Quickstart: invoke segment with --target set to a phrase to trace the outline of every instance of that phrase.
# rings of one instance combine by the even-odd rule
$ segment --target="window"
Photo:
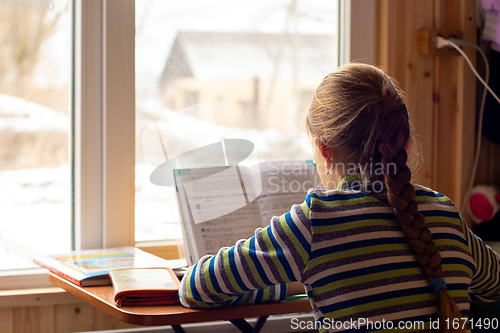
[[[0,4],[0,137],[1,143],[0,151],[0,271],[35,267],[31,259],[36,255],[67,251],[71,249],[71,192],[70,149],[71,124],[70,107],[71,53],[71,13],[69,0],[31,2],[5,1]]]
[[[304,125],[304,119],[316,87],[325,75],[335,69],[338,63],[338,21],[339,5],[337,1],[325,0],[310,1],[294,0],[236,2],[229,0],[204,1],[200,0],[136,0],[136,216],[135,241],[150,241],[180,238],[180,229],[174,188],[154,185],[149,181],[150,174],[158,165],[158,158],[148,158],[142,139],[145,129],[166,115],[207,101],[221,138],[244,138],[254,143],[258,161],[277,159],[311,159],[312,155]],[[202,128],[210,126],[210,117],[199,110],[182,119],[191,123],[189,131],[173,126],[166,126],[164,135],[179,143],[203,139]]]
[[[67,172],[62,167],[56,174],[42,169],[38,174],[22,178],[26,188],[32,185],[25,181],[33,181],[41,190],[24,192],[22,198],[26,203],[29,199],[36,203],[27,205],[20,212],[24,214],[33,213],[40,202],[30,197],[38,195],[53,205],[49,211],[38,211],[34,222],[38,222],[33,231],[0,219],[2,238],[9,229],[22,230],[15,237],[28,247],[33,243],[33,251],[29,253],[19,246],[13,247],[12,260],[17,264],[22,256],[26,263],[31,263],[32,257],[43,252],[64,252],[72,248],[81,249],[134,245],[134,116],[134,0],[85,1],[79,0],[44,1],[54,3],[54,12],[60,9],[67,9],[57,24],[57,33],[67,35],[60,45],[44,45],[45,55],[52,65],[42,67],[36,83],[52,89],[59,76],[59,66],[63,66],[62,72],[66,74],[64,84],[55,85],[62,90],[71,90],[73,94],[66,93],[66,101],[56,98],[58,94],[28,93],[35,85],[23,87],[22,92],[34,98],[42,97],[58,105],[66,105],[68,124],[65,130],[68,137],[71,132],[71,140],[59,138],[57,143],[68,146],[70,140],[72,148],[65,150],[71,154],[65,160]],[[17,289],[50,286],[44,269],[36,269],[0,271],[0,289]],[[14,29],[1,29],[0,36],[14,37],[14,45],[32,32],[38,40],[42,40],[40,31],[32,27],[43,21],[50,26],[50,16],[30,24],[16,20]],[[52,118],[38,117],[37,126],[45,125],[56,127],[60,124],[61,115],[54,111],[47,114],[57,114]],[[36,148],[48,149],[46,143],[56,140],[52,135],[47,135]],[[17,193],[4,191],[2,186],[0,193],[2,201],[9,200]],[[56,209],[53,197],[67,203],[66,208]],[[0,2],[0,24],[4,24],[9,12],[4,12]],[[54,219],[64,214],[64,225],[55,227]],[[45,248],[34,245],[45,241]],[[48,153],[45,157],[54,157],[60,155]],[[57,183],[58,177],[66,177],[64,181]],[[10,123],[3,118],[0,126]],[[46,177],[48,181],[39,181],[39,177]],[[7,6],[16,1],[5,1]],[[71,124],[74,131],[68,131]],[[34,51],[25,48],[21,51]],[[23,222],[16,218],[15,223]],[[1,52],[6,52],[2,45]],[[1,246],[7,244],[0,241]]]
[[[116,0],[100,1],[74,0],[54,0],[54,8],[41,22],[50,23],[53,14],[61,14],[52,34],[40,46],[40,55],[33,75],[22,74],[23,96],[13,94],[7,81],[16,77],[1,65],[7,53],[5,38],[19,38],[18,33],[39,31],[17,20],[15,29],[0,29],[0,96],[10,95],[38,105],[36,110],[52,110],[49,125],[55,127],[38,141],[36,153],[24,154],[11,148],[25,165],[20,178],[12,176],[16,170],[7,170],[4,143],[0,149],[0,251],[9,249],[11,266],[2,262],[0,270],[28,267],[33,256],[43,252],[36,242],[44,242],[47,252],[65,251],[73,246],[78,249],[134,245],[136,241],[175,239],[180,236],[179,218],[173,188],[153,185],[148,179],[155,166],[145,161],[141,135],[146,127],[160,119],[169,110],[180,110],[189,104],[208,102],[217,125],[222,129],[221,137],[242,137],[255,143],[259,160],[311,157],[301,118],[305,115],[306,92],[314,88],[325,74],[336,67],[338,50],[338,2],[327,0],[308,2],[302,0],[258,1],[243,3],[227,1]],[[40,269],[31,276],[24,270],[0,276],[0,289],[49,286],[46,276]],[[14,198],[21,198],[26,205],[18,214],[33,214],[35,230],[28,230],[19,215],[7,222],[7,211],[14,211]],[[7,124],[31,120],[29,115],[25,117],[5,117],[4,101],[0,101],[0,136]],[[47,157],[44,167],[29,167],[31,157]],[[221,59],[217,52],[222,51],[227,64],[220,70],[221,63],[205,63],[209,59]],[[0,26],[6,25],[8,12],[0,2]],[[208,118],[204,111],[196,116],[203,128]],[[21,245],[5,241],[12,229],[18,231],[12,238]],[[34,209],[43,201],[49,205],[48,212]],[[204,57],[192,59],[191,46],[204,52],[194,52]],[[180,133],[193,138],[199,133]],[[206,48],[200,44],[204,39],[210,43]],[[52,217],[49,222],[40,222],[47,216]],[[60,122],[69,126],[60,130]],[[39,153],[49,149],[53,154]],[[3,261],[6,252],[0,252]]]

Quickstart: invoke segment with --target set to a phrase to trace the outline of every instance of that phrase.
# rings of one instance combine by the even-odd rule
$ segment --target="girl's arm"
[[[471,254],[476,264],[476,269],[472,277],[471,283],[469,287],[469,296],[472,301],[492,302],[500,299],[500,258],[497,253],[484,243],[482,240],[469,230],[462,218],[462,223]]]
[[[308,201],[306,197],[306,201],[301,205],[294,205],[290,211],[280,217],[273,217],[269,226],[264,229],[256,229],[254,237],[246,240],[240,240],[232,248],[223,248],[214,256],[206,256],[188,270],[182,281],[179,291],[179,298],[183,306],[191,308],[203,308],[218,307],[224,305],[254,303],[283,300],[287,293],[287,283],[301,280],[301,276],[309,257],[311,239]]]

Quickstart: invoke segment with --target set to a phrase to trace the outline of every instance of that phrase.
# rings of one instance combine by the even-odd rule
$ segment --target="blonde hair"
[[[326,76],[318,87],[306,120],[307,130],[310,136],[317,138],[333,151],[335,161],[346,162],[353,162],[357,164],[378,163],[384,167],[384,180],[387,190],[387,198],[417,260],[420,264],[427,279],[431,282],[442,277],[441,255],[431,238],[431,232],[427,227],[414,199],[415,191],[410,182],[412,174],[407,162],[408,156],[405,145],[409,142],[412,126],[405,103],[404,93],[400,90],[395,80],[390,78],[381,70],[373,66],[359,63],[353,63],[341,67],[336,71]],[[444,287],[437,290],[441,332],[463,332],[462,329],[447,328],[444,324],[446,319],[461,318],[460,312],[455,302]],[[395,168],[386,167],[395,164]]]

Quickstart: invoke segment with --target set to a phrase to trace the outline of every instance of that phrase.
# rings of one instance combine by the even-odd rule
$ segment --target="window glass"
[[[70,134],[69,89],[71,66],[71,12],[68,0],[32,1],[0,1],[0,143],[0,232],[0,270],[34,267],[32,257],[41,254],[68,251],[71,246],[71,178],[69,163],[69,138]]]
[[[145,157],[150,144],[144,135],[150,125],[157,123],[164,140],[175,144],[179,151],[187,151],[189,146],[196,147],[214,133],[206,131],[215,123],[218,137],[244,139],[252,142],[259,162],[280,159],[312,159],[312,153],[305,130],[304,121],[315,89],[324,76],[336,68],[338,49],[338,2],[330,0],[282,0],[272,1],[188,0],[184,1],[162,0],[136,0],[136,241],[175,239],[181,236],[174,186],[156,186],[148,178],[161,161]],[[189,122],[188,129],[158,120],[176,111],[174,118],[184,123]],[[164,150],[172,149],[171,145]]]

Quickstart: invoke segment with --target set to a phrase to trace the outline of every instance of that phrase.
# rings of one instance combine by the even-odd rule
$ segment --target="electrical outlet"
[[[457,56],[460,54],[456,51],[450,49],[447,47],[438,50],[435,46],[433,41],[434,37],[438,36],[442,36],[446,38],[452,37],[460,39],[462,38],[462,33],[458,31],[452,32],[448,32],[444,33],[436,29],[425,29],[417,31],[417,54],[425,56]]]

